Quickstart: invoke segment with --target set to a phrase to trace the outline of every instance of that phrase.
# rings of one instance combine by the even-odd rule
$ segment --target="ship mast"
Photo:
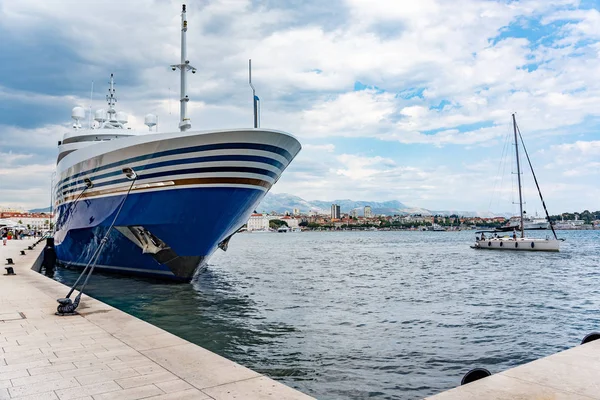
[[[187,85],[186,74],[189,69],[194,73],[196,72],[196,68],[192,67],[187,59],[186,48],[186,36],[187,30],[186,5],[183,3],[182,8],[181,49],[181,57],[180,64],[171,65],[172,70],[180,69],[180,91],[181,95],[180,102],[180,120],[179,127],[182,132],[191,128],[191,122],[187,115],[187,103],[189,100],[187,93]]]
[[[116,121],[116,117],[115,116],[116,112],[114,108],[115,104],[117,100],[115,96],[114,81],[114,75],[115,74],[111,73],[110,78],[109,85],[110,83],[109,89],[109,93],[110,94],[106,95],[106,98],[109,108],[107,112],[109,115],[109,121]]]
[[[252,83],[251,66],[251,58],[249,61],[249,84],[252,90],[253,98],[254,120],[254,128],[258,128],[258,103],[259,99],[256,95],[255,87]]]
[[[521,238],[525,237],[524,236],[524,231],[523,208],[522,193],[521,178],[521,174],[520,165],[518,144],[517,129],[515,114],[512,114],[515,145],[517,167],[518,185],[519,196],[520,216],[520,226]]]

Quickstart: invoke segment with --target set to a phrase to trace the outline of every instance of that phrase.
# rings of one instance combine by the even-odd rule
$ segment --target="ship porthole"
[[[534,248],[535,246],[533,241],[531,244],[531,248]]]
[[[518,246],[518,243],[515,243],[515,248],[519,247]]]
[[[500,247],[503,247],[503,243],[501,241],[500,243]]]
[[[492,241],[488,242],[488,247],[491,247],[492,243],[490,242]]]

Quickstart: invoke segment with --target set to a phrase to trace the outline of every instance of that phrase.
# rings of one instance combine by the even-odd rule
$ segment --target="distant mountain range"
[[[359,216],[364,216],[364,206],[371,206],[373,215],[399,215],[410,214],[433,215],[450,215],[454,214],[467,217],[489,217],[498,216],[511,217],[512,213],[502,213],[480,212],[456,210],[432,210],[416,207],[410,207],[396,200],[382,202],[372,201],[356,201],[348,199],[344,199],[329,201],[318,200],[308,201],[294,195],[282,193],[283,194],[268,193],[255,211],[269,213],[273,211],[277,213],[293,212],[295,208],[299,209],[301,213],[307,213],[311,210],[321,214],[329,214],[331,209],[331,204],[338,204],[342,213],[348,213],[355,208]],[[50,207],[28,210],[31,212],[50,212]]]
[[[49,213],[50,211],[50,207],[45,207],[47,208],[40,208],[28,210],[29,212],[34,213]]]
[[[331,209],[331,204],[338,204],[342,213],[349,213],[352,209],[357,209],[358,215],[363,216],[365,206],[370,206],[374,215],[397,215],[410,214],[433,215],[450,215],[454,214],[469,217],[483,217],[504,216],[509,217],[513,214],[507,213],[502,213],[480,212],[456,210],[432,210],[416,207],[410,207],[396,200],[382,202],[372,201],[357,201],[346,199],[327,201],[318,200],[308,201],[294,195],[282,193],[283,194],[268,193],[258,207],[256,211],[261,212],[274,212],[278,213],[291,212],[296,208],[302,213],[307,213],[313,211],[323,214],[329,214]]]

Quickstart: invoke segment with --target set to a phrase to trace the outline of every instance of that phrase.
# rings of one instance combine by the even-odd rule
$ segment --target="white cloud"
[[[335,145],[333,144],[316,145],[314,144],[304,144],[303,147],[304,151],[317,150],[322,150],[331,153],[335,150]]]
[[[46,150],[50,153],[57,154],[57,143],[69,129],[66,125],[49,125],[33,129],[29,129],[13,126],[8,126],[0,124],[0,149],[31,149]]]
[[[30,159],[33,157],[33,154],[21,154],[15,153],[11,152],[5,153],[0,153],[0,159],[5,166],[10,166],[16,162],[18,162]]]
[[[4,164],[0,169],[0,205],[5,206],[10,206],[28,209],[40,207],[45,207],[50,205],[50,185],[52,173],[54,169],[54,164],[38,164],[16,165]],[[21,154],[20,159],[28,158],[28,155]],[[19,159],[13,156],[12,161]]]
[[[278,3],[274,6],[243,0],[194,3],[189,5],[188,56],[199,72],[189,79],[191,103],[189,107],[193,125],[197,129],[249,126],[252,120],[251,99],[247,81],[247,58],[253,58],[253,76],[261,101],[262,126],[290,131],[304,142],[324,138],[328,144],[308,145],[278,184],[290,184],[289,192],[305,191],[317,198],[337,190],[354,197],[352,190],[382,198],[413,199],[416,205],[465,199],[459,190],[467,190],[480,200],[486,186],[476,186],[479,171],[461,171],[458,157],[479,157],[464,147],[495,148],[510,125],[510,114],[516,111],[522,132],[546,148],[558,140],[573,142],[581,132],[574,130],[600,117],[600,82],[593,77],[600,76],[599,11],[580,9],[577,0],[524,0],[517,2],[460,0],[453,2],[439,0],[383,2],[348,0],[340,6],[327,3]],[[178,75],[167,68],[179,59],[179,3],[146,1],[119,3],[118,10],[101,2],[46,2],[26,0],[0,3],[0,27],[12,33],[17,47],[46,36],[70,50],[82,69],[90,69],[100,82],[117,67],[132,75],[133,83],[117,81],[118,107],[130,114],[130,126],[144,130],[143,117],[148,111],[159,114],[161,131],[176,126],[178,118]],[[30,163],[46,165],[55,153],[56,142],[68,125],[72,105],[87,105],[86,93],[65,96],[0,87],[0,102],[27,102],[42,110],[53,104],[64,108],[65,125],[41,124],[34,129],[0,126],[0,149],[4,153],[29,146],[36,151]],[[381,156],[342,144],[361,138],[412,145],[441,146],[456,154],[453,165],[414,165],[397,156]],[[560,22],[563,26],[542,40],[512,37],[511,24],[527,28],[529,21],[538,20],[543,25]],[[580,167],[570,166],[562,173],[580,177]],[[370,89],[353,91],[358,80]],[[596,160],[588,158],[584,165],[594,169]],[[105,88],[96,83],[97,93],[104,93]],[[558,153],[568,150],[549,148]]]

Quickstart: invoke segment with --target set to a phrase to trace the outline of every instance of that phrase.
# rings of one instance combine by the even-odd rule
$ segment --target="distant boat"
[[[513,221],[517,221],[517,225],[509,225],[496,230],[484,231],[479,231],[475,244],[470,247],[475,249],[506,250],[537,251],[559,251],[559,245],[560,241],[557,237],[553,226],[549,223],[550,219],[540,190],[538,182],[520,132],[517,126],[515,114],[512,115],[517,166],[518,188],[519,197],[520,215]],[[546,216],[545,222],[552,230],[554,238],[525,238],[526,222],[525,212],[523,208],[520,161],[519,158],[519,138],[528,161],[529,166],[535,182]],[[498,232],[505,232],[513,230],[512,236],[498,236]],[[540,225],[540,221],[536,222],[528,221],[534,225]],[[485,233],[489,233],[489,237],[486,237]],[[545,228],[533,228],[532,229],[543,229]]]
[[[446,229],[438,224],[434,223],[433,222],[432,226],[428,227],[427,231],[428,230],[431,231],[446,231]]]
[[[564,220],[564,216],[559,222],[555,223],[554,227],[555,229],[564,230],[575,230],[583,228],[585,224],[585,221],[583,220],[578,219],[578,216],[576,215],[574,220]]]
[[[523,220],[523,225],[525,230],[545,230],[550,228],[550,224],[546,218],[532,217],[534,218],[525,216]],[[499,229],[503,231],[511,231],[514,229],[520,229],[520,216],[516,216],[510,218],[507,224]],[[523,211],[524,215],[527,212]]]

